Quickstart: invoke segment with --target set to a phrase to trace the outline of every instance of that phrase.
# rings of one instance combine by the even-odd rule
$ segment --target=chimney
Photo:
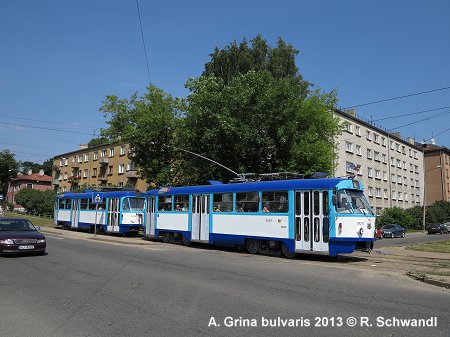
[[[42,169],[39,170],[39,175],[42,176],[44,175],[44,170]]]
[[[348,109],[350,110],[346,110],[345,112],[350,115],[356,118],[356,110],[354,109]]]
[[[80,144],[79,147],[80,150],[87,149],[88,148],[88,144]]]
[[[393,132],[392,135],[398,138],[401,138],[400,132]]]
[[[408,143],[414,145],[415,143],[414,139],[410,137],[408,137],[407,140]]]

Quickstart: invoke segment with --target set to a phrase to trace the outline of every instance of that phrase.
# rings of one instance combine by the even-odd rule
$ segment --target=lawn
[[[450,240],[445,240],[447,241],[441,241],[437,242],[420,244],[414,245],[409,246],[408,249],[410,249],[420,251],[435,252],[446,253],[450,253]]]
[[[11,212],[5,212],[4,216],[7,217],[16,217],[25,218],[29,220],[33,223],[33,225],[41,227],[54,227],[53,220],[54,219],[40,217],[26,214]]]

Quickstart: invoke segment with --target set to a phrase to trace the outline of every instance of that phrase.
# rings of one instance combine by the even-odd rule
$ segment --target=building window
[[[415,180],[415,187],[418,188],[419,188],[419,180]]]
[[[368,170],[368,177],[371,178],[373,177],[373,169],[369,167]]]
[[[100,157],[104,158],[107,157],[107,151],[108,150],[105,149],[101,150],[101,154]]]
[[[395,143],[396,149],[397,152],[401,152],[400,148],[400,144],[399,143]]]
[[[94,152],[93,153],[93,158],[94,162],[96,160],[98,160],[98,152],[96,151]]]
[[[123,144],[120,148],[120,156],[122,156],[126,154],[126,148]]]
[[[368,159],[372,159],[372,150],[371,149],[367,149],[367,157]]]
[[[113,174],[113,166],[109,166],[108,169],[108,173],[106,174],[111,175]]]
[[[391,181],[394,183],[396,183],[396,175],[395,174],[391,174]]]
[[[401,165],[401,160],[397,159],[396,161],[397,163],[397,167],[399,168],[403,167]]]
[[[382,146],[386,147],[386,138],[384,137],[381,138],[382,142],[381,141],[382,145]]]
[[[387,162],[387,158],[386,154],[382,154],[382,161],[385,165]]]
[[[96,177],[97,175],[97,168],[93,168],[93,170],[92,177]]]
[[[410,172],[413,172],[414,170],[414,165],[412,164],[410,164]]]
[[[346,142],[346,151],[352,153],[353,153],[353,144],[350,142]]]
[[[64,165],[67,166],[68,166],[68,159],[66,158],[64,158]]]
[[[114,157],[114,148],[110,148],[109,151],[109,157]]]
[[[33,184],[31,183],[27,183],[26,186],[26,188],[33,189]]]
[[[361,147],[360,145],[356,145],[355,148],[356,155],[362,156],[360,155],[362,155],[361,151]]]
[[[360,137],[361,135],[361,128],[359,126],[355,126],[355,131],[356,135]]]
[[[384,171],[383,172],[383,179],[384,181],[388,181],[388,173]]]
[[[395,200],[396,200],[396,197],[397,195],[395,190],[393,190],[392,193],[392,199]]]
[[[82,155],[78,155],[77,161],[79,162],[77,163],[82,163],[83,161],[83,156]]]
[[[407,185],[407,177],[405,177],[407,176],[403,177],[403,182],[406,187]]]
[[[88,169],[84,169],[83,174],[83,178],[87,178],[88,176]]]
[[[403,170],[407,170],[407,164],[404,160],[403,163]]]
[[[68,174],[66,173],[64,173],[64,177],[63,180],[67,180],[68,178]]]
[[[366,132],[366,139],[370,141],[372,140],[372,136],[370,131],[368,129]]]
[[[414,159],[418,159],[417,152],[418,151],[414,151]]]
[[[72,163],[75,163],[76,159],[75,157],[76,156],[72,157]]]
[[[411,187],[414,187],[414,179],[412,178],[410,179]]]
[[[123,174],[125,170],[125,165],[123,164],[119,164],[118,168],[118,172],[119,174]]]
[[[395,160],[392,156],[390,160],[391,162],[391,166],[395,166]]]
[[[392,141],[390,141],[390,146],[391,150],[394,150],[395,148],[394,142]]]
[[[381,198],[381,189],[380,188],[376,188],[375,191],[375,195],[377,198]]]
[[[406,147],[404,146],[402,146],[402,153],[405,154],[406,154]]]
[[[381,181],[381,171],[379,170],[375,170],[375,177],[376,179],[380,179]]]
[[[380,153],[376,151],[374,151],[374,160],[376,161],[380,161]]]
[[[416,165],[414,165],[414,171],[415,173],[419,173],[418,170],[418,166]]]
[[[351,124],[347,122],[345,123],[346,131],[348,132],[352,134],[353,134],[352,128],[352,124]]]
[[[374,134],[373,137],[373,141],[378,144],[379,144],[379,135],[378,134]]]
[[[373,188],[372,187],[368,187],[368,193],[369,197],[372,197],[373,195]]]
[[[416,203],[420,203],[420,195],[416,195]]]
[[[131,162],[127,164],[127,171],[134,171],[135,169],[135,163],[133,162]]]
[[[405,192],[404,195],[404,201],[407,202],[408,202],[408,193]]]
[[[388,199],[388,189],[384,189],[384,198],[387,199]]]
[[[89,161],[89,154],[85,154],[84,157],[84,161],[87,162]]]

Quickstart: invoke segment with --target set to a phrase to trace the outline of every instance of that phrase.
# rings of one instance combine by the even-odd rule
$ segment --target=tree
[[[21,190],[16,194],[15,199],[17,203],[24,207],[27,211],[36,213],[41,214],[48,214],[53,212],[53,208],[55,193],[53,190],[40,191],[29,188],[26,188]]]
[[[107,137],[103,137],[102,136],[95,138],[91,139],[88,143],[88,147],[92,147],[102,145],[107,144],[109,141]]]
[[[6,195],[9,181],[13,178],[17,176],[19,165],[15,159],[15,155],[8,150],[0,151],[0,194]]]
[[[412,215],[404,209],[397,207],[388,208],[384,209],[381,215],[377,219],[377,225],[382,226],[386,224],[397,224],[405,228],[410,229],[412,228],[412,223],[414,223],[414,219]]]
[[[251,49],[245,40],[239,46],[234,42],[222,50],[216,49],[211,56],[211,61],[205,65],[205,71],[199,78],[189,80],[186,85],[190,92],[187,101],[186,121],[182,134],[184,148],[199,153],[220,163],[237,172],[248,172],[257,173],[280,171],[294,171],[308,174],[317,171],[331,172],[335,151],[334,138],[341,130],[338,120],[331,112],[336,102],[336,92],[325,94],[317,90],[313,92],[309,91],[310,84],[301,77],[295,64],[295,56],[299,52],[279,38],[277,47],[271,49],[259,35],[253,40]],[[190,169],[190,176],[187,182],[200,183],[212,178],[227,180],[233,175],[219,167],[193,156],[185,156],[185,163]]]
[[[42,163],[41,167],[44,171],[44,174],[50,176],[52,176],[53,170],[53,158],[50,158],[43,162],[43,165]]]
[[[440,201],[435,201],[433,204],[428,207],[427,206],[426,215],[426,223],[443,223],[449,221],[450,221],[450,202],[443,200],[438,200]]]
[[[20,173],[26,175],[31,171],[31,173],[35,173],[39,172],[42,167],[42,165],[40,164],[28,161],[20,161],[19,164],[20,169]]]
[[[142,98],[135,94],[129,99],[120,99],[114,95],[107,96],[100,109],[108,119],[109,128],[102,130],[102,136],[112,141],[128,141],[133,149],[133,160],[140,170],[140,174],[155,186],[172,184],[177,181],[179,157],[173,151],[173,146],[177,137],[177,133],[183,122],[180,111],[182,101],[173,98],[154,85],[150,85]]]
[[[406,209],[406,212],[410,215],[411,215],[412,222],[411,223],[410,229],[414,229],[418,230],[422,229],[423,209],[423,207],[419,206],[416,206]]]

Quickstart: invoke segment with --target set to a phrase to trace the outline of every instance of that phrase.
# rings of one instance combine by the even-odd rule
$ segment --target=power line
[[[48,123],[63,125],[71,126],[80,128],[84,128],[92,130],[92,127],[90,126],[86,126],[77,124],[58,122],[54,121],[50,121],[34,119],[19,117],[11,117],[10,115],[6,115],[0,114],[0,117],[4,117],[6,118],[24,120],[37,122]]]
[[[2,145],[6,145],[22,147],[32,148],[36,149],[49,150],[54,151],[54,149],[52,148],[41,147],[26,145],[17,144],[9,143],[2,142]]]
[[[139,0],[136,0],[136,3],[138,15],[140,27],[141,35],[144,51],[146,63],[148,77],[149,79],[149,83],[151,83],[150,71],[149,70],[149,65],[148,61],[146,48],[144,36],[141,19],[139,6],[138,1]]]
[[[431,119],[436,118],[441,116],[450,114],[450,111],[445,112],[441,113],[440,113],[436,115],[424,118],[413,122],[402,125],[398,127],[393,128],[392,130],[397,130],[404,127],[408,126],[424,121]]]
[[[59,129],[54,128],[50,128],[34,126],[27,125],[14,123],[0,122],[0,124],[7,125],[25,127],[34,128],[38,129],[42,129],[52,131],[63,132],[70,133],[83,134],[92,136],[92,133],[79,132],[75,131]]]
[[[393,119],[401,117],[413,115],[420,114],[433,111],[441,110],[450,108],[450,106],[445,106],[447,107],[442,107],[438,108],[430,109],[417,112],[410,113],[406,113],[392,116],[388,117],[381,118],[372,120],[372,122],[375,122],[383,120]]]
[[[385,99],[371,102],[362,104],[355,105],[344,108],[344,110],[352,108],[370,105],[400,99],[414,96],[426,94],[439,91],[446,90],[450,89],[450,86],[446,87],[431,90],[415,93],[401,96]]]

